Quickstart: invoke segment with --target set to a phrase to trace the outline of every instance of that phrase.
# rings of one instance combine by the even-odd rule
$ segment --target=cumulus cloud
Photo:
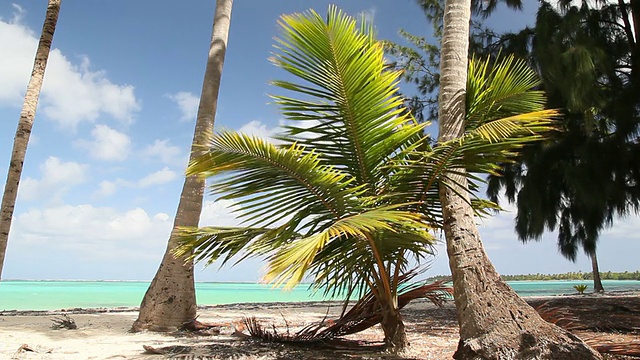
[[[235,202],[232,200],[208,200],[204,202],[199,222],[199,226],[227,226],[231,227],[240,225],[236,217],[232,212],[232,207]]]
[[[94,195],[96,195],[102,197],[106,197],[111,195],[115,193],[116,192],[117,184],[114,182],[108,181],[107,180],[100,182],[99,187],[99,188]]]
[[[157,185],[161,185],[169,183],[179,178],[178,173],[166,167],[162,169],[145,176],[136,181],[132,181],[119,178],[113,181],[105,180],[99,183],[97,190],[93,192],[93,196],[100,197],[107,197],[116,193],[117,189],[121,187],[128,188],[137,188],[139,189],[151,187]]]
[[[107,77],[105,71],[94,71],[90,69],[89,57],[84,56],[79,64],[74,64],[58,49],[51,49],[40,99],[40,108],[48,117],[64,127],[74,129],[80,122],[92,122],[102,115],[110,116],[126,124],[131,123],[140,107],[140,103],[134,93],[134,87],[130,85],[120,85],[112,83]],[[3,54],[0,58],[0,81],[3,85],[0,89],[0,104],[19,107],[22,101],[30,75],[38,41],[36,34],[21,22],[23,9],[14,6],[16,12],[11,20],[7,21],[0,19],[0,46],[3,50]]]
[[[190,92],[180,92],[173,94],[168,94],[165,96],[175,102],[178,106],[182,114],[180,120],[181,121],[191,121],[196,119],[199,102],[199,97]]]
[[[170,165],[176,165],[182,167],[186,165],[188,158],[187,152],[176,146],[170,144],[170,140],[166,139],[161,140],[157,138],[152,145],[149,145],[143,149],[142,154],[143,157],[152,159],[156,159],[165,164]]]
[[[71,188],[86,181],[86,173],[88,166],[71,161],[65,162],[56,157],[50,156],[40,167],[40,171],[43,176],[39,179],[28,177],[21,181],[18,195],[21,200],[41,200],[43,199],[57,201]]]
[[[268,127],[267,125],[259,121],[255,120],[250,122],[243,125],[238,131],[245,134],[258,137],[265,139],[273,140],[273,136],[278,135],[276,134],[280,131],[280,127],[272,128]]]
[[[16,216],[14,220],[11,232],[11,239],[21,247],[30,248],[32,252],[46,251],[48,246],[55,247],[61,250],[73,252],[76,258],[86,260],[87,256],[94,258],[116,258],[124,253],[128,257],[146,257],[145,251],[151,246],[160,246],[168,240],[168,235],[172,227],[172,218],[165,213],[149,214],[142,208],[138,208],[122,211],[106,207],[97,207],[87,204],[74,206],[64,205],[39,209],[32,209]]]
[[[150,174],[139,180],[136,184],[140,187],[143,188],[155,185],[159,185],[168,183],[174,180],[178,177],[177,173],[169,169],[168,167],[164,167],[164,168],[156,172]]]
[[[92,157],[99,160],[110,161],[123,161],[129,156],[131,141],[129,137],[125,134],[113,129],[105,125],[99,124],[94,127],[91,133],[93,138],[91,141],[83,140],[76,141],[76,146],[87,150]]]

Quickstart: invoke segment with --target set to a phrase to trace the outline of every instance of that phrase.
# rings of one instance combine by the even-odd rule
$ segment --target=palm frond
[[[272,282],[277,286],[284,284],[286,288],[291,288],[297,285],[302,279],[308,268],[315,262],[323,266],[314,268],[320,271],[331,259],[337,256],[348,258],[345,254],[353,250],[366,249],[370,252],[379,252],[382,248],[370,249],[370,243],[366,240],[376,233],[385,232],[398,232],[409,233],[414,236],[399,236],[395,238],[385,238],[385,241],[394,241],[394,246],[390,246],[391,251],[397,251],[404,248],[413,248],[419,251],[426,252],[425,244],[431,244],[433,238],[426,230],[426,226],[420,214],[399,210],[397,205],[370,210],[345,217],[331,224],[324,230],[285,245],[270,258],[268,271],[265,280]],[[338,244],[333,253],[321,252],[331,242]],[[332,266],[323,269],[335,275],[337,268]],[[416,240],[420,240],[422,247],[411,246]],[[316,274],[320,278],[324,278],[324,274]],[[358,257],[362,262],[362,253]],[[354,269],[353,265],[346,269]]]
[[[380,178],[379,168],[390,157],[403,147],[420,138],[423,126],[418,124],[401,109],[402,99],[396,96],[399,72],[385,71],[384,51],[382,45],[374,39],[372,27],[365,23],[358,31],[355,19],[345,15],[332,5],[329,9],[326,22],[313,10],[300,14],[284,16],[279,24],[282,30],[273,60],[275,64],[306,82],[302,84],[285,81],[274,81],[274,85],[302,96],[302,100],[282,95],[273,96],[288,120],[292,120],[293,124],[286,127],[287,133],[279,138],[287,143],[299,143],[322,154],[328,163],[348,172],[361,184],[366,184],[370,191],[375,194],[375,185]],[[311,122],[311,127],[304,124]]]
[[[345,173],[332,166],[323,165],[317,153],[305,150],[302,146],[294,144],[288,147],[278,147],[262,139],[238,133],[222,132],[211,136],[208,150],[192,162],[187,169],[187,175],[196,174],[217,177],[210,187],[211,191],[223,199],[241,199],[236,204],[240,218],[251,226],[267,227],[302,212],[309,213],[310,208],[316,219],[338,218],[346,211],[345,199],[356,196],[360,190],[351,184],[352,179]]]

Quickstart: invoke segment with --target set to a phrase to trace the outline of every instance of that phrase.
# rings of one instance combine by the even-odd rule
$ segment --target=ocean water
[[[5,280],[0,283],[0,310],[53,310],[69,308],[130,307],[138,306],[150,282],[122,281],[31,281]],[[323,300],[322,294],[313,294],[304,284],[288,291],[273,288],[269,285],[254,283],[196,283],[197,300],[199,305],[209,305],[239,303],[284,302],[314,301]],[[585,284],[589,286],[586,292],[593,291],[592,281],[510,281],[511,287],[522,296],[545,296],[577,293],[572,285]],[[631,280],[625,281],[606,280],[602,282],[606,291],[640,290],[640,281]]]

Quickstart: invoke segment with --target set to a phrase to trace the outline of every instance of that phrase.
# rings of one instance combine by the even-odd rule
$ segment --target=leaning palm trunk
[[[599,292],[603,292],[605,291],[601,280],[596,252],[594,251],[593,253],[589,255],[592,265],[592,270],[594,285],[594,292],[598,293]]]
[[[201,213],[205,183],[203,178],[193,175],[185,178],[173,230],[160,266],[142,301],[138,318],[133,324],[132,331],[138,331],[147,329],[155,331],[169,331],[174,330],[183,323],[194,318],[196,314],[196,302],[193,267],[193,261],[185,261],[186,257],[175,258],[172,251],[178,244],[178,227],[197,227]],[[204,79],[191,151],[190,160],[199,155],[213,128],[222,71],[227,44],[233,0],[217,0],[212,37]]]
[[[60,9],[61,0],[49,0],[45,19],[35,58],[33,69],[27,88],[14,141],[12,153],[0,211],[0,280],[2,273],[7,245],[22,169],[34,119],[47,63]]]
[[[576,337],[558,327],[546,322],[505,283],[501,279],[485,253],[474,219],[474,213],[469,200],[467,178],[461,175],[466,169],[451,169],[454,174],[450,176],[447,184],[441,183],[440,192],[448,256],[454,284],[454,295],[461,338],[454,359],[599,359],[600,356]],[[464,131],[465,106],[470,10],[470,0],[446,0],[441,56],[441,71],[439,107],[439,141],[447,141],[460,137]]]

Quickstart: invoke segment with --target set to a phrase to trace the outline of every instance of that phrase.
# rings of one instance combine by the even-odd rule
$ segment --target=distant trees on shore
[[[570,272],[559,274],[540,274],[542,273],[533,274],[501,275],[501,278],[506,281],[524,281],[565,280],[592,280],[593,276],[591,272],[585,272],[579,271],[577,272]],[[632,272],[627,271],[621,272],[614,272],[610,271],[604,272],[600,272],[601,280],[640,280],[640,270]],[[429,281],[435,281],[451,277],[448,275],[438,275],[426,279]]]
[[[577,272],[569,272],[561,274],[542,274],[510,275],[500,275],[506,281],[531,280],[592,280],[594,275],[590,272],[583,272],[579,271]],[[621,272],[614,272],[609,271],[605,272],[600,272],[601,280],[640,280],[640,271],[631,272],[627,271]]]

